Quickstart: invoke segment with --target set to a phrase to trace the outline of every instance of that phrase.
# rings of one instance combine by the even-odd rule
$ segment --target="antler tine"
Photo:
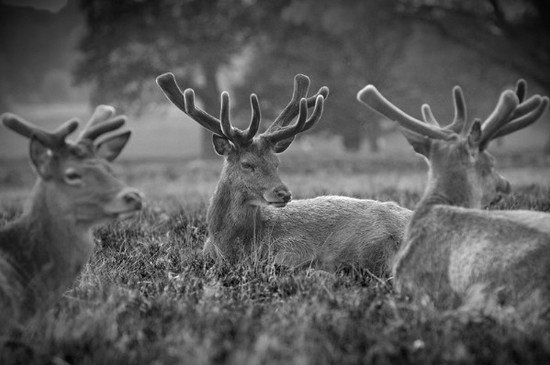
[[[221,124],[220,120],[212,116],[196,106],[195,101],[195,92],[189,88],[184,91],[184,99],[185,103],[183,111],[202,126],[212,132],[221,136],[225,136],[224,135],[221,129]]]
[[[540,96],[538,95],[531,96],[531,97],[519,104],[512,114],[510,118],[511,119],[516,119],[528,113],[537,108],[540,102]]]
[[[294,79],[293,93],[292,97],[290,101],[280,114],[277,116],[272,124],[268,129],[270,131],[274,129],[274,128],[283,127],[289,124],[294,118],[298,112],[299,106],[301,99],[306,97],[309,89],[310,81],[309,77],[305,75],[301,74],[297,74]]]
[[[318,96],[323,96],[324,101],[325,100],[328,98],[329,92],[329,88],[326,86],[322,86],[318,91],[317,93],[312,96],[307,98],[307,104],[308,108],[309,108],[315,105],[317,101]]]
[[[157,83],[167,98],[177,107],[186,114],[205,128],[220,136],[224,136],[220,126],[221,122],[216,118],[210,115],[204,111],[196,107],[194,101],[195,97],[193,89],[187,89],[182,93],[172,73],[165,73],[156,78]]]
[[[224,91],[221,95],[221,105],[220,112],[221,128],[224,136],[232,142],[236,144],[240,141],[242,136],[237,129],[232,126],[230,121],[229,112],[229,94]]]
[[[430,124],[426,124],[419,120],[408,115],[384,98],[376,88],[372,85],[368,85],[357,93],[357,99],[379,113],[388,118],[397,122],[403,127],[409,130],[431,138],[440,139],[449,139],[450,135],[446,133],[441,129]]]
[[[121,115],[101,123],[93,126],[82,133],[78,140],[79,141],[86,139],[93,141],[103,134],[116,130],[123,126],[127,121],[127,116]]]
[[[261,119],[261,112],[258,99],[255,93],[250,95],[251,113],[251,121],[249,126],[243,133],[244,137],[247,141],[251,141],[254,137],[258,131]]]
[[[482,126],[481,149],[484,149],[493,136],[502,126],[510,121],[510,117],[518,105],[518,98],[514,92],[510,90],[503,91],[495,108],[489,117],[485,121]]]
[[[65,140],[65,138],[75,131],[78,127],[79,126],[79,122],[78,118],[72,118],[65,122],[53,132],[54,136],[55,134],[59,140],[63,142],[62,144],[64,144]]]
[[[421,108],[423,119],[426,123],[439,127],[440,126],[433,114],[429,105],[427,104],[423,104]]]
[[[504,136],[514,132],[521,129],[525,128],[530,125],[537,121],[544,113],[548,109],[549,101],[548,97],[543,97],[537,96],[537,106],[530,111],[530,112],[515,119],[499,129],[493,136],[492,139]]]
[[[312,128],[320,119],[322,115],[324,108],[324,98],[322,95],[318,95],[316,99],[315,106],[313,111],[310,117],[306,120],[305,124],[301,130],[298,132],[300,133],[308,130]]]
[[[95,109],[92,115],[84,127],[81,133],[79,138],[90,128],[94,126],[111,118],[115,113],[115,108],[111,106],[107,105],[98,105]]]
[[[474,123],[468,123],[467,114],[467,109],[463,93],[461,87],[457,85],[453,89],[453,95],[454,115],[453,122],[445,128],[455,132],[463,134],[469,132],[470,127]]]
[[[525,80],[523,79],[519,79],[516,84],[516,94],[520,103],[522,103],[523,102],[527,92],[527,84]]]
[[[94,112],[82,130],[77,139],[77,140],[81,140],[87,138],[86,135],[88,131],[95,126],[107,120],[112,117],[115,113],[115,108],[111,106],[107,105],[99,105],[95,108]]]
[[[35,137],[46,146],[52,148],[57,148],[63,146],[65,143],[65,138],[77,129],[79,124],[78,120],[74,119],[69,120],[59,127],[53,132],[49,132],[33,124],[14,114],[8,113],[4,113],[1,118],[5,126],[17,133],[27,138]]]
[[[275,131],[267,131],[262,134],[263,137],[269,140],[274,143],[294,136],[302,131],[306,123],[307,113],[307,101],[305,98],[301,98],[299,105],[299,113],[297,122],[293,125],[284,127]]]

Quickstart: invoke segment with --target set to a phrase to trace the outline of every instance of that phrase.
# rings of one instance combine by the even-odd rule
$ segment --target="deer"
[[[73,283],[93,252],[94,244],[92,229],[98,225],[107,223],[119,217],[128,217],[141,209],[143,204],[142,193],[126,185],[113,174],[110,164],[120,153],[130,138],[131,130],[121,129],[126,122],[126,117],[121,115],[115,116],[115,108],[105,105],[99,105],[74,143],[66,138],[78,128],[79,122],[75,119],[69,120],[52,132],[43,129],[14,114],[6,113],[1,116],[3,124],[12,131],[30,140],[29,147],[30,162],[38,177],[31,196],[21,216],[0,229],[0,301],[2,308],[3,323],[23,323],[36,314],[48,309]]]
[[[495,159],[487,150],[490,142],[496,138],[505,136],[530,125],[539,119],[548,107],[548,98],[536,94],[526,100],[527,83],[523,80],[518,80],[515,92],[509,89],[502,92],[493,111],[482,123],[480,119],[468,119],[466,105],[461,88],[457,85],[453,90],[456,117],[448,126],[441,127],[427,104],[422,105],[422,121],[405,113],[389,101],[372,85],[368,85],[358,92],[357,99],[378,113],[398,123],[406,139],[416,153],[424,157],[429,167],[427,186],[407,227],[404,240],[393,262],[392,271],[396,292],[444,310],[464,309],[468,312],[476,310],[501,318],[507,313],[526,323],[548,318],[550,311],[550,213],[522,210],[483,210],[484,205],[499,200],[511,191],[510,183],[495,170]]]
[[[397,250],[412,212],[394,203],[340,196],[321,196],[309,199],[292,200],[291,191],[282,181],[278,173],[279,159],[277,155],[287,149],[298,134],[311,129],[320,119],[329,90],[322,86],[315,95],[307,97],[310,81],[307,76],[301,74],[295,75],[293,94],[291,100],[265,131],[257,136],[261,119],[261,113],[258,98],[254,93],[250,95],[251,120],[247,130],[240,130],[230,123],[229,94],[222,91],[221,98],[220,118],[216,118],[196,106],[194,90],[188,89],[182,92],[171,72],[157,77],[157,83],[170,101],[192,119],[213,133],[213,145],[216,152],[224,158],[221,174],[207,211],[208,236],[202,251],[217,260],[234,263],[246,257],[269,257],[276,264],[293,269],[312,268],[335,271],[345,267],[365,268],[375,275],[385,274],[389,269],[388,263]],[[314,110],[308,115],[311,106]]]

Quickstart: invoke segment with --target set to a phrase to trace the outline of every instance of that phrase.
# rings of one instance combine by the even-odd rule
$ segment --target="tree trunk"
[[[221,91],[220,92],[217,77],[218,65],[213,62],[211,63],[207,62],[202,66],[205,74],[206,83],[200,92],[201,99],[204,104],[203,107],[205,111],[218,118],[219,108],[219,99]],[[212,132],[211,132],[201,127],[201,141],[200,152],[201,150],[200,159],[213,159],[218,157],[212,145]]]
[[[374,134],[368,134],[367,139],[368,137],[369,145],[369,149],[371,153],[377,153],[380,151],[379,136]]]
[[[343,144],[346,151],[355,152],[359,151],[359,150],[361,146],[361,134],[359,133],[354,133],[352,134],[344,134],[343,137]]]

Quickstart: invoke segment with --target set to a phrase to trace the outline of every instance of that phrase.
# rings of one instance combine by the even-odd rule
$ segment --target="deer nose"
[[[290,201],[291,199],[291,193],[287,187],[283,185],[280,186],[274,189],[274,193],[277,197],[277,198],[286,203]]]
[[[120,197],[128,206],[132,206],[135,210],[138,210],[142,208],[143,204],[143,196],[141,192],[137,190],[133,189],[125,189],[120,193]]]

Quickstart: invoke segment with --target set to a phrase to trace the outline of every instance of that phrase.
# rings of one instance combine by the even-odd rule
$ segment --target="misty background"
[[[288,153],[354,156],[371,159],[414,154],[392,123],[371,112],[355,99],[356,92],[371,82],[389,99],[410,114],[419,117],[421,103],[430,104],[439,123],[448,124],[453,116],[452,86],[461,85],[465,94],[470,117],[486,118],[492,110],[502,89],[512,87],[520,76],[528,81],[529,92],[550,95],[550,4],[544,0],[370,0],[366,1],[292,0],[261,1],[257,0],[127,0],[111,1],[89,0],[3,0],[0,5],[0,112],[11,111],[49,130],[75,115],[85,122],[97,104],[109,104],[131,117],[129,124],[134,132],[131,142],[121,157],[129,159],[188,158],[212,158],[211,133],[203,130],[168,101],[154,82],[155,76],[168,71],[173,72],[182,88],[194,87],[200,104],[211,114],[218,116],[220,91],[230,91],[233,124],[245,128],[250,118],[249,93],[259,94],[264,129],[290,100],[294,74],[304,73],[312,79],[311,92],[326,84],[330,89],[323,118],[315,129],[298,139]],[[537,124],[493,144],[493,151],[550,155],[550,116],[547,112]],[[28,142],[4,128],[0,128],[0,159],[20,159],[27,155]]]

